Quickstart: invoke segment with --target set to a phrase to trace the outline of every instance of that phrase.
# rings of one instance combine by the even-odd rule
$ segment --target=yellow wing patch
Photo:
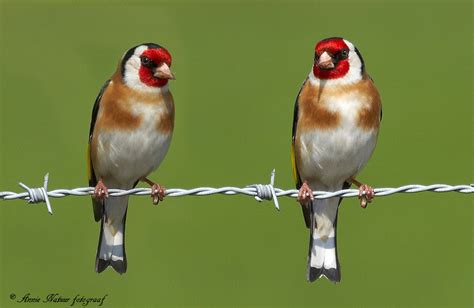
[[[299,176],[297,169],[296,163],[295,152],[295,146],[293,142],[291,145],[291,158],[292,162],[293,176],[294,181],[297,186],[299,182],[300,181]]]
[[[92,167],[91,164],[90,147],[90,142],[87,147],[87,155],[86,153],[87,159],[87,176],[89,181],[93,180],[91,179],[92,175],[91,168]]]

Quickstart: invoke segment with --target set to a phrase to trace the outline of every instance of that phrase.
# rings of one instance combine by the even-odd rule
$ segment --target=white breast
[[[366,130],[358,127],[357,123],[358,111],[364,106],[365,102],[361,102],[356,95],[349,94],[332,101],[328,100],[325,102],[328,109],[339,113],[341,122],[338,128],[326,130],[320,129],[303,133],[299,136],[301,145],[301,152],[300,154],[302,165],[299,169],[303,178],[315,183],[325,186],[329,188],[335,187],[339,189],[344,181],[357,174],[365,165],[369,159],[376,145],[377,134],[376,130]]]
[[[140,126],[136,129],[130,130],[116,130],[101,133],[98,137],[98,156],[100,169],[99,173],[111,178],[110,180],[122,186],[131,187],[136,180],[145,177],[158,167],[168,150],[170,143],[172,134],[159,132],[156,128],[158,120],[163,113],[166,112],[164,104],[150,104],[134,102],[132,112],[136,115],[142,118]]]

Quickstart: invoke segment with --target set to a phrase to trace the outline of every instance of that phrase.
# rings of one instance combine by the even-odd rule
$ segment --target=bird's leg
[[[98,200],[100,201],[105,199],[108,198],[108,189],[105,185],[102,180],[102,178],[100,178],[96,186],[95,187],[93,195],[94,199]]]
[[[164,199],[166,192],[165,188],[154,182],[146,178],[140,179],[145,182],[151,186],[151,195],[153,202],[154,205],[156,205],[161,201]]]
[[[370,186],[362,183],[358,181],[354,178],[350,178],[349,181],[350,182],[355,185],[359,188],[359,195],[358,197],[360,201],[360,204],[362,208],[366,208],[368,203],[371,203],[375,195],[374,193],[374,189]]]
[[[308,207],[311,201],[314,200],[313,192],[309,186],[306,181],[305,181],[300,188],[298,194],[297,201],[303,206]]]

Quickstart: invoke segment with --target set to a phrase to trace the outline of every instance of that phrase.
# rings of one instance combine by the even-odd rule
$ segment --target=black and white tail
[[[338,260],[336,244],[336,234],[337,214],[340,198],[331,198],[330,199],[314,200],[312,204],[310,234],[310,240],[308,258],[308,274],[307,279],[312,282],[323,276],[333,282],[339,282],[341,278],[339,261]]]
[[[127,269],[127,262],[125,250],[125,226],[128,202],[128,196],[121,197],[111,197],[105,200],[104,207],[104,213],[101,222],[101,229],[96,258],[96,272],[100,273],[110,266],[116,271],[121,274],[125,273]]]

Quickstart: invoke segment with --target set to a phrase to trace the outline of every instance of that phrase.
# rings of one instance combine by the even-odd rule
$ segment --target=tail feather
[[[313,282],[320,278],[323,274],[323,268],[318,268],[309,266],[308,275],[307,279],[309,280],[307,281]]]
[[[95,269],[97,273],[100,273],[104,271],[110,264],[110,260],[105,260],[97,258],[96,259],[96,269]]]
[[[333,282],[339,282],[341,278],[340,267],[337,254],[336,239],[337,211],[340,199],[334,198],[322,200],[315,200],[312,206],[310,234],[310,242],[308,256],[308,269],[307,278],[311,283],[323,276]]]
[[[121,274],[125,273],[127,269],[127,262],[125,250],[125,226],[128,201],[128,197],[113,197],[106,200],[104,206],[104,214],[101,221],[101,229],[96,258],[96,272],[100,273],[110,266],[116,271]]]

